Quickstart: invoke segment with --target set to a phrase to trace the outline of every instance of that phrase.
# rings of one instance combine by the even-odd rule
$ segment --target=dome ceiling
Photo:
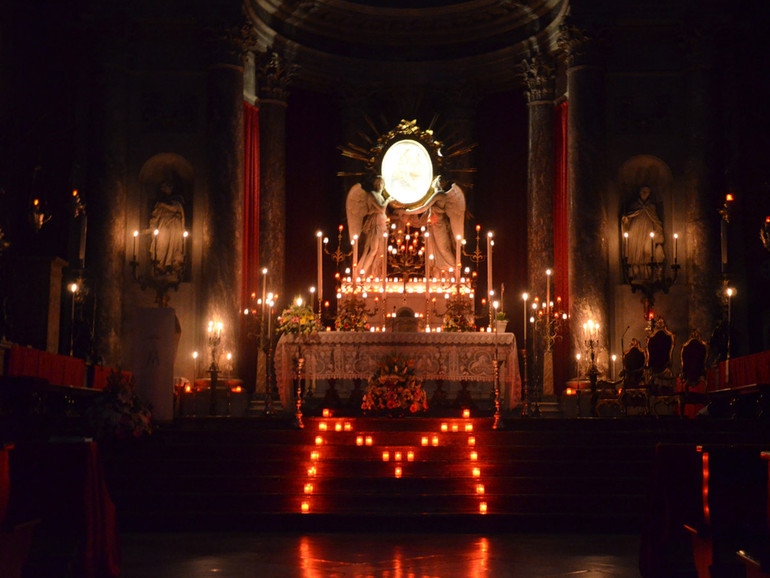
[[[567,8],[568,0],[468,0],[249,0],[247,7],[258,34],[260,51],[275,50],[301,67],[296,83],[324,90],[346,84],[366,83],[381,86],[445,86],[460,79],[477,83],[484,91],[494,91],[516,84],[516,65],[534,51],[546,52],[553,48],[556,32]]]

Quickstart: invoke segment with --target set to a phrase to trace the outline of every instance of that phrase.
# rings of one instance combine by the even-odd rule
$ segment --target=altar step
[[[643,420],[510,420],[504,430],[492,430],[492,418],[454,418],[438,419],[308,418],[303,430],[289,429],[288,422],[209,420],[185,422],[159,431],[146,443],[108,457],[108,481],[123,529],[269,530],[310,528],[375,530],[401,527],[441,529],[488,529],[557,531],[583,529],[637,531],[641,524],[656,443],[672,437],[681,441],[691,435],[705,441],[703,432],[689,434],[678,425]]]

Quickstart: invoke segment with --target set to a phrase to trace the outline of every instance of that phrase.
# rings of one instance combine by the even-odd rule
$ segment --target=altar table
[[[275,354],[275,369],[279,394],[283,406],[288,409],[294,406],[294,378],[296,374],[295,360],[301,356],[305,360],[304,369],[305,384],[315,390],[315,381],[334,379],[361,379],[364,385],[387,355],[396,354],[413,361],[416,375],[423,380],[440,380],[448,382],[479,382],[494,383],[494,370],[493,361],[496,357],[499,363],[500,392],[504,409],[513,409],[520,401],[521,386],[515,337],[512,333],[454,332],[424,333],[394,332],[320,332],[308,335],[283,335],[277,344]]]

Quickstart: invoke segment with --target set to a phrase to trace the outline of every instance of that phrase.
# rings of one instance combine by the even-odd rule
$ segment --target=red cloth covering
[[[259,128],[259,109],[244,101],[244,189],[243,228],[243,260],[241,300],[244,307],[250,302],[250,293],[260,291],[259,258],[259,189],[260,169],[259,165],[260,151]]]
[[[108,384],[108,379],[111,374],[116,371],[114,368],[104,366],[96,365],[91,367],[93,372],[91,383],[88,386],[94,389],[101,390],[106,388]],[[128,371],[121,371],[120,374],[129,379],[132,377],[132,372]]]
[[[569,311],[570,301],[567,271],[569,266],[568,259],[569,242],[568,235],[568,200],[567,145],[568,101],[564,101],[554,108],[554,185],[553,204],[554,220],[553,227],[554,259],[554,298],[561,297],[561,311]],[[571,365],[570,352],[570,342],[568,324],[563,325],[562,339],[555,341],[553,363],[555,393],[560,394],[566,382]]]
[[[31,376],[38,376],[40,351],[29,347],[14,346],[9,350],[8,375],[12,377]]]
[[[39,377],[45,379],[51,384],[81,387],[85,385],[85,361],[78,358],[55,354],[33,349],[28,347],[14,346],[9,351],[8,375],[14,377]]]
[[[726,361],[719,362],[718,374],[714,368],[710,369],[707,376],[708,390],[732,388],[756,384],[770,384],[770,350],[758,353],[731,359],[730,364],[730,382],[728,387],[727,380]]]
[[[63,443],[18,443],[12,452],[10,461],[11,475],[11,496],[8,515],[12,520],[41,519],[40,533],[57,542],[73,542],[76,546],[75,576],[86,578],[109,578],[118,576],[121,556],[114,505],[107,490],[98,446],[92,442],[67,442]]]

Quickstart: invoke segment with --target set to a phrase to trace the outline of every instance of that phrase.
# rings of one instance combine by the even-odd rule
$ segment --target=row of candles
[[[140,230],[134,230],[132,236],[132,262],[137,262],[137,245],[140,234]],[[182,234],[183,242],[181,248],[183,258],[187,252],[187,241],[189,237],[189,232],[185,229]],[[157,248],[157,244],[154,244],[153,249],[153,260],[158,261]],[[160,234],[160,229],[156,228],[152,233],[154,239],[157,239]]]
[[[431,284],[451,282],[462,284],[470,280],[462,276],[462,249],[466,242],[461,235],[456,235],[455,252],[455,267],[451,267],[447,270],[442,270],[440,278],[431,274],[431,263],[434,259],[433,255],[424,255],[425,246],[418,246],[419,235],[410,230],[411,225],[407,221],[405,234],[401,229],[396,231],[397,235],[404,235],[397,238],[395,244],[388,245],[387,250],[390,254],[409,253],[420,256],[424,256],[425,272],[422,280],[425,285],[423,291],[431,293]],[[403,282],[403,278],[395,276],[388,277],[387,259],[385,254],[380,255],[382,266],[381,274],[371,274],[362,279],[361,275],[367,275],[365,270],[358,271],[358,235],[354,235],[350,241],[352,248],[352,274],[350,269],[346,270],[347,279],[348,283],[374,282],[382,284],[381,290],[383,294],[388,291],[387,284],[389,280]],[[323,302],[323,258],[324,248],[330,240],[319,230],[316,234],[318,304]],[[494,245],[493,234],[490,230],[487,234],[487,275],[488,295],[493,295],[493,280],[492,253]],[[420,233],[424,239],[429,238],[430,233],[421,226]],[[466,276],[471,274],[470,268],[466,267],[464,272]],[[413,281],[419,281],[418,277],[408,277]],[[384,233],[385,240],[389,239],[389,233]],[[391,228],[395,230],[396,225],[391,223]],[[340,225],[339,228],[340,234],[344,226]],[[477,234],[481,227],[477,225]],[[339,273],[336,277],[340,280]]]
[[[629,233],[624,231],[623,235],[622,258],[627,259],[629,255],[628,247],[629,239]],[[650,240],[650,246],[651,250],[650,255],[650,261],[655,262],[655,232],[651,230],[649,234]],[[677,265],[678,257],[678,241],[679,237],[678,233],[673,233],[674,245],[673,263]]]

